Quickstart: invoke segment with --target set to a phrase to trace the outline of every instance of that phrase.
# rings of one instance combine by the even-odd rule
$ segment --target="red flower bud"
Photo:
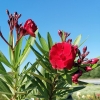
[[[77,85],[78,81],[78,78],[82,75],[82,71],[81,70],[77,72],[72,75],[72,79],[73,83],[76,83]]]
[[[65,32],[64,33],[65,38],[67,38],[70,34],[71,33]]]
[[[68,43],[70,43],[71,45],[72,39],[68,39],[67,42]]]
[[[92,60],[91,63],[91,64],[95,64],[100,60],[97,58],[92,58],[94,59],[90,59]]]
[[[91,71],[93,69],[89,66],[86,66],[85,69],[86,72]]]
[[[82,60],[80,59],[78,59],[77,62],[79,64],[81,64]]]
[[[9,16],[9,10],[6,10],[7,15]]]
[[[85,58],[89,53],[91,52],[86,52],[85,54]]]
[[[35,37],[35,32],[37,29],[37,27],[35,23],[33,23],[35,22],[30,19],[29,19],[25,22],[24,27],[25,31],[26,29],[26,34],[25,35],[31,34],[30,35],[34,37]]]
[[[61,30],[58,30],[58,33],[60,37],[62,37],[62,33],[63,34]]]
[[[85,53],[87,51],[87,47],[86,45],[83,49],[83,53]]]

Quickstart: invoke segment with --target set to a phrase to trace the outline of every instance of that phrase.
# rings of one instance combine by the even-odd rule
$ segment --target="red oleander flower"
[[[35,22],[30,19],[29,19],[25,22],[24,27],[25,31],[26,29],[26,33],[23,35],[28,35],[29,34],[34,37],[35,37],[35,32],[37,29],[37,27],[35,23],[33,23]]]
[[[63,42],[61,43],[57,43],[53,46],[52,47],[49,53],[49,59],[51,64],[54,69],[65,69],[63,68],[71,69],[74,63],[74,60],[76,56],[77,50],[77,46],[73,46],[73,45],[67,42]]]

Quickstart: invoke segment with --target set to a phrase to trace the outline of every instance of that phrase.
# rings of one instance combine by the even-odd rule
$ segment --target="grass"
[[[87,87],[83,89],[73,93],[73,99],[76,100],[86,100],[86,99],[82,99],[82,97],[87,97],[87,99],[88,100],[100,100],[100,98],[98,99],[88,99],[88,97],[95,98],[96,95],[98,94],[100,97],[100,85],[87,84],[89,85],[85,86]]]

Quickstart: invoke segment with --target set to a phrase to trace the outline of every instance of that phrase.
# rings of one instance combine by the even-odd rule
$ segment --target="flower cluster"
[[[91,60],[86,59],[86,56],[90,53],[87,50],[87,49],[86,45],[83,49],[82,55],[80,51],[81,50],[79,50],[77,45],[73,45],[72,43],[72,39],[65,40],[67,39],[67,38],[70,34],[71,33],[63,32],[59,30],[58,33],[61,38],[62,42],[61,43],[57,43],[53,45],[49,53],[49,57],[50,61],[51,64],[54,69],[62,70],[65,69],[70,70],[74,67],[78,67],[78,70],[74,73],[72,75],[72,80],[74,83],[78,83],[78,78],[82,75],[83,71],[81,70],[81,66],[82,64],[86,64],[86,66],[82,69],[87,72],[92,70],[92,67],[89,65],[93,64],[96,64],[99,60],[98,58],[90,59]],[[77,54],[79,58],[78,58],[76,62],[75,59],[77,58]]]
[[[36,24],[35,23],[32,19],[28,19],[22,27],[22,24],[18,24],[18,21],[21,16],[21,14],[18,14],[16,11],[14,14],[10,14],[8,10],[6,10],[6,12],[9,18],[8,20],[8,24],[10,29],[10,38],[12,36],[14,28],[15,28],[17,36],[17,38],[15,46],[16,46],[16,45],[21,38],[26,35],[31,35],[29,36],[35,37],[35,31],[38,29]],[[10,49],[13,49],[12,45],[9,43],[8,42],[4,37],[0,29],[0,35],[3,40],[12,48]]]
[[[83,50],[82,54],[78,48],[78,53],[79,59],[77,60],[78,61],[73,64],[75,65],[73,66],[78,67],[78,71],[74,73],[73,73],[72,77],[72,81],[75,83],[78,83],[78,78],[82,75],[83,71],[80,69],[82,69],[86,72],[93,70],[92,69],[91,65],[94,64],[95,64],[100,60],[97,58],[89,59],[89,60],[85,57],[90,53],[87,51],[87,47],[86,45],[83,49]],[[82,64],[86,65],[86,66],[82,68],[81,65],[84,65]]]
[[[8,24],[10,28],[11,34],[14,28],[16,29],[17,36],[17,40],[19,40],[22,36],[29,35],[35,37],[35,31],[37,30],[37,26],[34,21],[31,20],[33,19],[28,19],[22,27],[22,24],[18,24],[18,20],[21,16],[21,14],[18,14],[16,11],[14,14],[10,14],[8,10],[6,11],[9,18],[8,23]]]

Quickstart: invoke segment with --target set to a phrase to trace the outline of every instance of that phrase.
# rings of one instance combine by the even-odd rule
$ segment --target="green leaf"
[[[1,79],[7,83],[8,84],[12,86],[13,84],[12,85],[13,79],[9,74],[10,73],[4,73],[0,75],[0,79]]]
[[[66,79],[68,83],[68,84],[72,85],[72,78],[70,74],[68,74],[68,70],[63,70],[66,72],[64,74],[66,75]]]
[[[75,45],[79,45],[82,35],[80,34],[75,40],[73,44]]]
[[[79,43],[79,47],[83,44],[85,43],[88,38],[88,36],[80,45]]]
[[[44,77],[31,72],[32,73],[29,73],[35,77],[40,78],[38,79],[43,80],[51,84],[53,83],[48,79]]]
[[[40,85],[44,91],[45,97],[46,98],[47,98],[49,94],[48,95],[48,91],[46,87],[42,81],[43,80],[38,79],[40,78],[35,77],[37,81]]]
[[[53,43],[50,33],[48,31],[47,36],[47,37],[49,49],[50,50],[53,45]]]
[[[39,59],[43,59],[43,56],[31,46],[30,47],[34,53]]]
[[[93,69],[100,66],[100,64],[93,64],[92,67]]]
[[[43,57],[45,60],[44,56],[43,56],[31,46],[30,46],[32,50],[38,58],[39,59],[38,63],[45,69],[50,72],[51,72],[51,71],[50,67],[45,65],[46,62],[43,61]]]
[[[39,94],[41,93],[41,95],[44,95],[44,92],[41,87],[37,81],[33,79],[32,81],[34,85],[35,84],[40,93]]]
[[[31,67],[30,67],[25,71],[22,73],[28,73],[29,71],[33,71],[34,70],[35,72],[35,68],[38,63],[37,61],[33,63]]]
[[[2,62],[7,66],[11,68],[12,68],[12,66],[7,59],[0,50],[0,62]]]
[[[71,89],[67,90],[69,94],[70,93],[73,93],[74,92],[82,89],[86,87],[82,85],[83,86],[79,85],[81,86],[73,86],[69,88]]]
[[[35,97],[40,98],[44,98],[44,96],[40,95],[34,95]]]
[[[11,93],[10,89],[6,83],[6,82],[1,79],[0,80],[0,91],[2,88],[2,92],[4,92]]]
[[[21,75],[23,73],[27,70],[29,63],[29,61],[22,70]]]
[[[9,53],[11,64],[14,64],[15,63],[14,59],[15,61],[13,51],[9,45]],[[14,45],[14,38],[12,33],[10,33],[9,36],[9,43],[12,47],[13,49]]]
[[[41,52],[42,54],[48,58],[48,52],[46,52],[35,40],[35,43],[37,47]]]
[[[0,91],[0,94],[12,95],[12,93],[4,92]]]
[[[14,52],[15,58],[15,62],[17,62],[20,56],[21,52],[22,43],[23,37],[18,41],[18,42],[14,49],[16,51]]]
[[[45,51],[49,51],[48,44],[47,44],[45,39],[42,37],[41,36],[38,32],[38,37],[42,47]]]
[[[33,44],[36,38],[29,36],[29,37],[23,51],[20,57],[19,58],[19,59],[15,65],[15,68],[19,66],[18,65],[23,63],[24,59],[25,60],[31,49],[30,50],[30,45],[34,45]],[[38,29],[35,33],[36,35],[38,33]]]
[[[87,85],[88,83],[87,82],[79,81],[78,80],[78,84],[81,85]]]
[[[50,65],[46,65],[46,64],[41,58],[41,62],[40,60],[39,63],[43,68],[49,72],[54,72],[52,71],[54,70],[49,68]]]
[[[0,71],[5,72],[6,72],[5,68],[4,67],[0,61]]]

